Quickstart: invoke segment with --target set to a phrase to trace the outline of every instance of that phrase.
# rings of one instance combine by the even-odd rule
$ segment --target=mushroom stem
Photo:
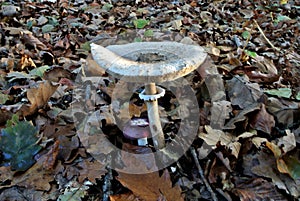
[[[158,107],[158,102],[155,98],[155,100],[150,100],[146,102],[150,129],[154,145],[155,148],[157,149],[161,149],[165,147],[165,143],[164,134],[162,130],[159,114]],[[155,83],[149,83],[145,85],[145,93],[148,95],[155,95],[157,92]]]

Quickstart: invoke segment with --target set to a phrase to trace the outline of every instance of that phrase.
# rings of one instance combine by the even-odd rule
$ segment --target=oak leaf
[[[145,174],[128,174],[120,172],[117,179],[121,182],[121,184],[129,189],[138,197],[148,201],[156,201],[163,196],[165,200],[170,201],[184,201],[182,194],[181,190],[179,186],[174,186],[173,188],[169,173],[166,169],[161,177],[158,172],[156,172]]]

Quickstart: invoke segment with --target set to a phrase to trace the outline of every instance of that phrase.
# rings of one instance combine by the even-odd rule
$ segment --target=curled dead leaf
[[[24,116],[32,115],[33,114],[39,109],[45,106],[47,103],[49,99],[56,90],[58,86],[59,85],[53,85],[51,82],[47,81],[43,81],[41,82],[37,82],[37,84],[34,89],[33,87],[27,90],[27,97],[30,102],[30,105],[23,105],[20,110],[19,112]]]

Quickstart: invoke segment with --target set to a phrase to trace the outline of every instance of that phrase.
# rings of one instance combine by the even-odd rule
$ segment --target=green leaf
[[[251,36],[250,32],[246,31],[245,31],[242,33],[242,37],[246,40],[251,37]]]
[[[278,22],[283,21],[287,21],[291,20],[291,18],[287,16],[283,15],[279,15],[277,18],[277,20]]]
[[[48,24],[55,26],[59,25],[59,23],[57,19],[53,17],[48,17]]]
[[[153,30],[149,29],[150,30],[147,30],[144,32],[144,36],[147,37],[153,37],[154,33]]]
[[[113,5],[108,3],[107,3],[103,5],[102,9],[106,11],[110,11],[111,9],[112,7],[113,9]]]
[[[28,20],[26,25],[27,27],[27,29],[31,29],[33,25],[33,21],[32,20]]]
[[[292,19],[287,16],[283,15],[278,15],[276,19],[275,18],[274,23],[276,26],[279,22],[284,21],[288,21]]]
[[[141,19],[137,19],[133,21],[133,23],[135,27],[136,28],[141,29],[145,27],[150,21],[149,20]]]
[[[288,172],[292,178],[296,180],[296,179],[300,178],[300,163],[297,158],[296,158],[292,156],[288,156],[283,158],[287,167],[288,171]]]
[[[47,65],[43,66],[42,66],[34,69],[29,72],[29,74],[34,76],[43,77],[44,73],[49,69],[51,68]]]
[[[134,42],[142,42],[142,38],[138,37],[135,37],[134,40]]]
[[[257,56],[256,52],[251,51],[247,50],[244,50],[247,55],[253,58],[256,58]]]
[[[290,97],[292,94],[291,89],[289,88],[278,88],[280,89],[275,89],[267,90],[264,92],[270,95],[274,95],[279,97],[290,98]]]
[[[50,24],[47,24],[42,27],[42,31],[43,33],[47,33],[53,31],[54,27],[54,26]]]
[[[80,48],[84,50],[89,51],[91,50],[90,44],[92,43],[90,42],[86,42],[80,45],[82,46]]]
[[[1,130],[0,149],[2,151],[4,162],[8,162],[13,170],[20,171],[25,171],[32,166],[36,161],[32,158],[42,148],[38,145],[36,143],[38,139],[36,136],[37,132],[36,128],[28,121],[19,121],[17,116],[15,114],[10,121],[6,124],[6,128]]]
[[[81,197],[82,199],[86,194],[87,193],[86,190],[88,190],[89,187],[87,186],[83,186],[79,188],[70,188],[69,190],[65,190],[64,194],[63,194],[58,197],[58,201],[82,201]]]
[[[0,104],[4,104],[8,99],[9,101],[9,95],[5,94],[4,95],[1,91],[0,94]]]
[[[300,100],[300,92],[298,92],[296,96],[296,99],[299,100]]]

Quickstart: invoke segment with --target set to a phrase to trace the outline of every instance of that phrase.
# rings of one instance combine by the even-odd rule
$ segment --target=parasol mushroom
[[[132,140],[136,140],[138,146],[145,146],[149,143],[148,142],[147,138],[151,137],[150,129],[149,128],[149,124],[147,120],[143,118],[136,118],[138,119],[133,119],[126,123],[123,129],[123,134],[126,139]]]
[[[164,96],[165,90],[155,85],[155,84],[173,80],[186,75],[200,66],[205,60],[207,56],[202,47],[194,45],[189,45],[176,42],[138,42],[121,45],[115,45],[107,46],[106,48],[95,44],[91,44],[91,49],[92,55],[95,61],[110,74],[115,77],[124,81],[130,82],[143,83],[145,84],[145,90],[139,95],[141,99],[146,101],[149,123],[151,134],[153,139],[154,147],[158,149],[164,148],[165,144],[164,134],[160,122],[157,99]]]

